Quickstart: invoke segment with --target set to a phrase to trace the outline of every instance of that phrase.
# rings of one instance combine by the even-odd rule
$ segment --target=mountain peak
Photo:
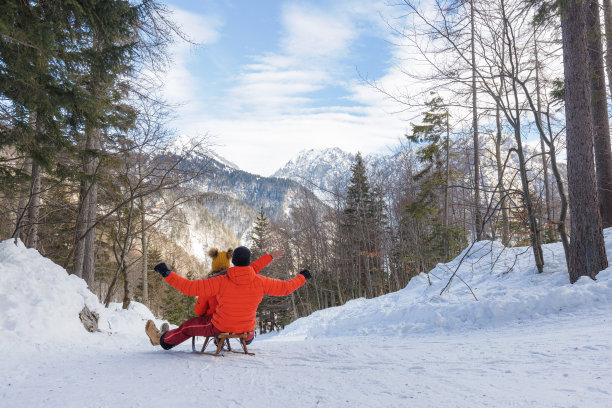
[[[207,156],[222,164],[235,170],[241,170],[237,165],[221,156],[211,149],[211,146],[204,143],[199,139],[187,136],[183,134],[176,137],[172,142],[169,149],[171,152],[185,155],[192,158],[196,158],[198,156]]]
[[[325,198],[327,192],[332,192],[337,190],[339,186],[345,186],[348,180],[347,177],[350,174],[350,170],[355,158],[353,154],[346,152],[336,146],[331,148],[317,149],[313,148],[300,151],[298,155],[273,174],[273,177],[284,178],[294,180],[310,189],[315,191],[320,198]]]

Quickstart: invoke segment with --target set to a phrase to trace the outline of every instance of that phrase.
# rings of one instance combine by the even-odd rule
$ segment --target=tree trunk
[[[587,49],[585,8],[582,1],[570,0],[561,14],[561,23],[563,43],[563,57],[565,81],[565,99],[568,183],[571,224],[571,230],[569,276],[571,284],[575,282],[582,276],[589,276],[594,279],[598,272],[608,266],[604,245],[602,226],[598,205],[593,152],[593,138],[591,118],[591,101],[589,85],[588,53]]]
[[[502,218],[502,242],[504,246],[509,246],[510,242],[510,235],[509,220],[507,204],[507,192],[504,185],[504,181],[503,177],[504,173],[504,166],[501,151],[501,147],[503,139],[502,126],[501,119],[500,108],[496,106],[496,120],[497,130],[495,142],[495,151],[497,167],[498,186],[500,197],[500,203]]]
[[[552,222],[551,207],[551,196],[548,171],[548,163],[544,140],[540,137],[541,156],[544,180],[546,215],[547,218],[546,223]],[[534,30],[534,45],[535,67],[535,81],[536,89],[537,111],[537,115],[541,124],[542,110],[540,80],[540,68],[538,56],[538,51],[537,32]]]
[[[99,160],[95,157],[83,164],[83,169],[86,179],[81,182],[80,201],[75,230],[75,246],[73,260],[73,273],[85,280],[90,288],[93,287],[94,278],[95,256],[94,250],[95,238],[95,229],[93,226],[96,220],[97,204],[97,183],[94,178],[97,173]],[[99,148],[99,130],[95,129],[87,132],[87,137],[85,146],[85,150],[89,152],[97,152]]]
[[[603,228],[612,227],[612,152],[610,142],[610,134],[607,107],[605,83],[605,74],[603,60],[603,48],[601,38],[601,31],[599,5],[598,0],[589,0],[588,7],[586,13],[588,58],[590,70],[591,112],[592,116],[598,199]]]
[[[534,256],[535,263],[538,273],[542,273],[544,264],[540,233],[531,197],[524,153],[522,146],[521,129],[521,105],[520,107],[517,73],[519,63],[512,30],[506,28],[504,31],[508,46],[508,53],[511,70],[512,86],[512,96],[514,100],[514,123],[512,123],[514,130],[515,140],[517,147],[517,153],[519,160],[519,172],[525,207],[527,212],[530,234],[530,240]],[[506,14],[504,2],[502,0],[502,11],[505,24],[509,27],[509,22]]]
[[[569,240],[567,234],[566,224],[568,208],[568,201],[563,180],[556,161],[556,149],[554,143],[552,127],[549,114],[547,114],[547,122],[550,144],[549,148],[551,163],[551,168],[555,179],[561,202],[561,210],[557,227],[562,243],[566,260],[567,267],[569,268]]]
[[[32,162],[31,183],[31,189],[30,191],[31,197],[28,208],[28,216],[27,220],[28,222],[25,245],[29,248],[37,249],[38,245],[38,228],[40,207],[41,181],[41,169],[39,164],[34,161]]]
[[[86,231],[86,219],[88,212],[87,212],[89,197],[88,191],[89,183],[84,180],[81,183],[78,209],[75,227],[73,258],[72,273],[79,277],[83,278],[84,244],[84,239]]]
[[[143,303],[148,306],[149,302],[148,283],[148,240],[146,234],[146,229],[145,227],[146,223],[145,216],[144,199],[142,196],[140,199],[141,230],[142,230],[141,236],[142,258],[142,269],[141,271],[143,279]]]
[[[29,204],[31,199],[31,185],[28,193],[21,193],[19,197],[16,217],[12,237],[19,238],[24,244],[27,240],[26,226],[28,225],[27,217]],[[27,155],[23,164],[23,172],[31,176],[32,172],[32,165],[33,161],[29,155]]]
[[[448,107],[446,110],[446,142],[445,151],[446,155],[445,162],[446,160],[445,179],[443,213],[443,225],[444,231],[443,242],[444,258],[444,262],[447,262],[449,253],[448,246],[448,209],[449,195],[450,173],[450,156],[449,152],[450,146],[450,135],[449,116]]]
[[[123,300],[122,309],[128,309],[129,306],[131,302],[129,287],[129,281],[128,279],[127,268],[124,266],[122,273],[122,274],[124,278],[124,293]]]
[[[524,203],[526,208],[529,226],[531,246],[533,250],[535,263],[538,273],[542,273],[544,264],[543,255],[540,238],[540,233],[532,202],[531,197],[524,153],[522,147],[522,143],[520,131],[520,123],[518,120],[515,129],[515,138],[517,145],[517,152],[519,159],[519,171],[523,193]]]
[[[482,221],[480,211],[480,159],[478,119],[477,102],[476,73],[475,46],[475,19],[474,0],[470,0],[471,35],[470,44],[471,42],[471,55],[472,77],[472,117],[473,133],[474,155],[474,195],[475,217],[476,239],[477,241],[481,240],[482,234]]]
[[[611,98],[612,96],[612,0],[603,0],[604,20],[605,29],[606,47],[606,52],[605,56],[606,64],[606,68],[608,79],[608,86]]]
[[[98,182],[94,179],[98,171],[99,159],[94,157],[87,166],[87,174],[92,176],[91,184],[89,187],[89,196],[86,218],[86,232],[84,245],[83,278],[87,283],[89,287],[93,287],[95,266],[95,227],[97,211]],[[100,129],[95,129],[91,131],[91,137],[92,149],[97,153],[100,147]],[[90,138],[90,135],[88,135],[88,142]]]

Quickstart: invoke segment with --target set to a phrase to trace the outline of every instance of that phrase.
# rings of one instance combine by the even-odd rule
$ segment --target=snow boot
[[[160,331],[162,335],[168,331],[169,331],[169,325],[166,321],[166,323],[163,323],[161,327]]]
[[[151,344],[155,346],[160,345],[160,339],[162,335],[162,334],[157,328],[152,320],[148,320],[145,327],[145,331],[150,340]]]

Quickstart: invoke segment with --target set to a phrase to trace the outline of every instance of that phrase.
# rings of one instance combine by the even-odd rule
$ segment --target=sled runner
[[[248,352],[246,341],[246,339],[249,335],[248,331],[243,333],[221,333],[216,336],[210,336],[206,337],[203,345],[200,351],[196,347],[196,336],[192,337],[192,348],[193,352],[200,354],[206,354],[216,356],[223,356],[220,352],[225,344],[228,351],[236,353],[243,354],[242,352],[232,350],[230,344],[230,339],[235,338],[240,339],[240,342],[243,349],[244,354],[251,355],[255,355],[255,353]],[[216,352],[206,352],[205,350],[211,339],[217,339],[217,347]]]

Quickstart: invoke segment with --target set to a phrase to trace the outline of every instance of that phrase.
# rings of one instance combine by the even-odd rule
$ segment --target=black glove
[[[300,274],[302,274],[305,278],[307,280],[311,278],[312,276],[310,272],[306,269],[305,269],[301,271],[300,270]]]
[[[170,271],[164,262],[157,264],[154,268],[155,271],[159,273],[163,277],[167,277],[170,273]]]

